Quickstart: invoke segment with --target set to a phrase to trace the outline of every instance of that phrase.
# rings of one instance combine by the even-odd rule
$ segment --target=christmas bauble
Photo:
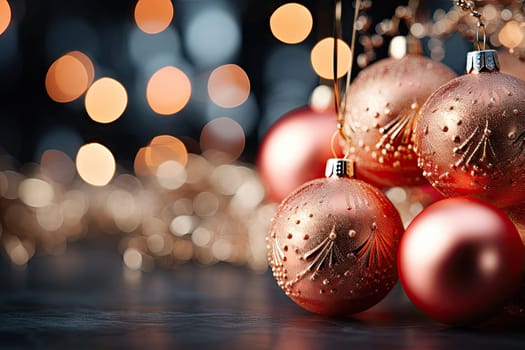
[[[347,315],[363,311],[380,301],[391,289],[397,281],[396,262],[397,247],[403,228],[399,215],[392,204],[380,190],[360,180],[345,178],[323,178],[311,181],[292,192],[279,206],[273,218],[268,237],[269,262],[278,284],[291,299],[306,310],[325,315]]]
[[[525,252],[516,228],[504,213],[489,203],[470,197],[455,197],[439,201],[424,209],[408,226],[401,240],[399,248],[398,267],[401,284],[409,298],[419,309],[431,317],[444,323],[459,325],[466,325],[482,321],[493,312],[498,312],[508,298],[516,292],[521,280],[525,258]]]
[[[522,203],[525,199],[525,82],[512,76],[482,67],[481,71],[475,70],[471,73],[457,78],[444,85],[434,92],[421,108],[415,130],[415,145],[423,173],[433,186],[446,196],[469,195],[488,201],[499,207],[504,207]],[[468,55],[481,53],[483,58],[470,57],[475,61],[489,59],[485,53],[494,58],[495,50],[473,52]]]
[[[429,95],[441,85],[455,77],[454,73],[442,64],[419,55],[408,55],[400,59],[389,58],[381,60],[363,70],[351,84],[346,96],[348,109],[345,120],[344,133],[352,139],[350,150],[350,158],[355,160],[357,177],[379,187],[410,186],[426,183],[417,164],[417,158],[412,146],[412,131],[414,116]]]
[[[268,198],[278,203],[282,201],[290,192],[304,183],[313,179],[323,177],[326,159],[332,157],[331,146],[331,139],[336,129],[336,115],[334,109],[328,109],[319,111],[307,106],[289,112],[276,122],[268,131],[263,138],[259,147],[256,163],[262,182],[266,189]]]

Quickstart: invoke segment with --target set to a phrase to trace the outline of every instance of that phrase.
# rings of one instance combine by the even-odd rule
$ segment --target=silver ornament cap
[[[346,177],[350,178],[354,177],[354,164],[352,160],[341,158],[331,158],[327,160],[325,171],[325,176],[328,177],[340,177],[338,178]]]
[[[499,62],[496,50],[480,50],[468,52],[467,56],[466,69],[467,74],[475,74],[481,72],[498,72],[500,69]]]

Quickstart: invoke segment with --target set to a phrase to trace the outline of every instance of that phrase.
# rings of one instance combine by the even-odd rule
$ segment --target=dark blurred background
[[[271,33],[269,19],[274,10],[287,1],[199,0],[173,1],[174,17],[169,27],[161,33],[153,35],[141,33],[134,21],[135,1],[116,0],[110,1],[17,0],[9,2],[12,12],[12,21],[0,38],[0,147],[20,163],[37,162],[45,149],[59,149],[73,159],[80,145],[89,142],[100,142],[108,147],[122,167],[132,169],[135,153],[157,134],[170,134],[183,139],[189,150],[198,152],[198,140],[201,129],[209,121],[217,117],[227,116],[235,120],[243,127],[246,137],[246,146],[240,160],[253,161],[261,138],[270,125],[286,112],[308,103],[311,92],[322,80],[314,73],[310,61],[310,51],[317,41],[333,34],[333,1],[298,1],[309,9],[313,17],[313,29],[305,41],[295,45],[281,43]],[[81,51],[90,57],[95,67],[95,80],[103,76],[113,77],[124,85],[128,94],[128,105],[123,115],[113,123],[100,124],[90,119],[83,105],[83,98],[67,103],[57,103],[48,96],[45,86],[46,73],[52,63],[63,54],[75,50]],[[184,70],[192,82],[192,95],[189,104],[179,113],[169,116],[159,116],[148,107],[145,96],[146,76],[167,63]],[[241,106],[227,109],[213,105],[207,97],[206,78],[213,68],[226,63],[235,63],[244,69],[250,78],[251,88],[250,98]],[[374,1],[368,14],[374,23],[392,16],[396,7],[406,1]],[[343,38],[349,42],[353,11],[350,1],[344,1],[343,22]],[[219,46],[230,51],[215,56],[198,45],[199,39],[220,41]],[[451,1],[425,1],[425,8],[450,7]],[[376,50],[377,58],[386,57],[388,41]],[[449,60],[454,69],[461,69],[463,56],[459,54],[459,63]],[[356,55],[364,49],[357,44]],[[467,45],[458,38],[455,44]],[[399,31],[407,33],[402,25]]]

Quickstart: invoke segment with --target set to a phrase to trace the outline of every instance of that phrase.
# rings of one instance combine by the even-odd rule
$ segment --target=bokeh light
[[[0,33],[0,69],[2,72],[4,80],[15,78],[17,74],[20,74],[21,68],[19,64],[20,60],[20,47],[22,43],[19,38],[19,30],[16,22],[8,24],[8,30],[6,30],[2,33]],[[0,91],[9,89],[11,88],[10,84],[4,84],[5,86],[0,86]],[[2,15],[2,10],[0,10],[0,18]]]
[[[101,123],[109,123],[114,121],[120,117],[124,112],[127,106],[128,100],[126,89],[120,82],[112,78],[105,77],[99,79],[92,84],[88,90],[85,97],[85,107],[88,114],[94,121]]]
[[[188,154],[186,148],[183,142],[177,138],[169,135],[161,135],[155,137],[151,140],[150,145],[147,149],[145,154],[146,162],[150,168],[155,169],[163,163],[167,161],[175,161],[179,163],[183,166],[187,164]]]
[[[184,37],[184,42],[190,57],[197,66],[202,66],[207,67],[220,65],[232,60],[239,50],[241,45],[241,34],[238,19],[234,17],[234,12],[229,9],[218,2],[212,6],[201,7],[198,11],[192,11],[191,15],[187,17],[187,26],[183,29]],[[191,6],[189,2],[187,6]]]
[[[270,27],[273,34],[277,39],[285,43],[292,44],[300,43],[306,39],[312,30],[313,20],[311,13],[305,6],[297,3],[287,3],[276,9],[270,18]]]
[[[208,80],[208,91],[210,99],[219,106],[226,108],[233,108],[242,104],[247,100],[250,93],[250,81],[248,76],[242,68],[234,64],[227,64],[219,67],[212,71]]]
[[[512,49],[520,45],[524,38],[522,30],[523,27],[516,21],[513,20],[506,23],[500,31],[498,37],[501,44],[508,48]]]
[[[44,152],[41,157],[40,161],[40,165],[43,175],[47,176],[53,180],[62,183],[67,184],[71,182],[74,178],[76,174],[74,162],[72,160],[67,154],[59,150],[53,149],[49,149]]]
[[[150,142],[148,146],[140,148],[135,157],[134,168],[135,174],[139,176],[160,176],[164,178],[168,178],[167,174],[169,169],[173,169],[175,165],[166,165],[162,167],[164,163],[175,162],[183,169],[188,160],[188,153],[185,145],[182,141],[175,137],[170,135],[160,135],[153,138]],[[174,171],[176,174],[178,171]]]
[[[405,36],[396,36],[392,38],[392,39],[389,46],[389,54],[392,58],[396,59],[400,59],[404,57],[407,53],[408,46],[407,39]]]
[[[19,197],[22,201],[22,202],[31,207],[38,208],[44,207],[50,205],[54,197],[54,190],[50,184],[40,179],[34,178],[29,178],[22,181],[19,186]]]
[[[83,180],[89,184],[95,186],[104,186],[108,184],[114,176],[116,168],[115,160],[110,150],[103,145],[96,143],[90,143],[82,146],[79,150],[76,157],[76,166],[78,173]]]
[[[94,65],[90,57],[83,52],[76,50],[68,53],[67,55],[71,56],[75,58],[82,63],[84,67],[88,77],[88,86],[92,84],[94,80],[95,74],[95,70]]]
[[[187,173],[183,165],[176,161],[172,160],[168,160],[159,165],[156,172],[156,177],[158,182],[161,187],[170,190],[174,190],[184,185],[187,179]]]
[[[135,7],[134,16],[137,26],[144,32],[150,34],[156,34],[161,32],[167,28],[173,19],[173,6],[171,0],[139,0]]]
[[[310,99],[310,104],[309,102],[311,108],[317,111],[325,111],[329,108],[334,107],[334,93],[333,88],[326,85],[318,85],[312,92]]]
[[[191,82],[185,73],[176,67],[168,66],[160,69],[152,75],[147,85],[146,92],[146,97],[149,105],[154,112],[163,115],[169,115],[177,113],[185,107],[191,96]]]
[[[123,255],[123,260],[126,267],[132,270],[140,270],[142,267],[143,261],[142,254],[137,250],[133,248],[127,248]]]
[[[222,153],[226,156],[224,160],[227,161],[232,161],[238,158],[243,152],[245,144],[245,135],[241,126],[235,121],[226,117],[221,117],[208,122],[202,129],[200,137],[200,144],[203,152],[212,151],[210,152],[217,151]]]
[[[60,57],[52,63],[47,72],[45,82],[46,90],[50,98],[57,102],[65,103],[70,102],[75,100],[85,93],[89,86],[92,82],[94,77],[94,67],[89,57],[79,51],[72,51]]]
[[[0,35],[6,30],[10,23],[11,19],[11,9],[9,4],[7,0],[0,0]]]
[[[134,171],[137,176],[147,176],[152,175],[152,173],[149,168],[146,162],[146,151],[149,146],[145,146],[147,147],[143,147],[138,150],[135,156],[133,167],[134,167]]]
[[[334,75],[333,59],[334,57],[334,37],[328,37],[319,41],[313,48],[311,52],[311,62],[315,72],[321,77],[325,79],[333,79]],[[337,39],[338,47],[338,55],[337,59],[338,63],[337,72],[337,77],[339,78],[347,74],[349,61],[351,57],[351,50],[347,43],[340,39]]]

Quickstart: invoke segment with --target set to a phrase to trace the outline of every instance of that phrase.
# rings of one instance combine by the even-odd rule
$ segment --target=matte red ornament
[[[431,317],[444,323],[456,325],[468,325],[483,321],[489,316],[501,310],[506,300],[513,296],[520,284],[525,260],[525,253],[519,234],[510,220],[501,210],[486,202],[470,197],[457,197],[441,200],[427,207],[410,223],[401,239],[399,250],[398,267],[401,284],[409,298],[419,309]]]
[[[398,242],[403,231],[403,227],[398,213],[393,205],[381,191],[365,182],[356,179],[331,177],[310,181],[294,191],[281,203],[273,217],[268,237],[269,262],[278,284],[291,299],[306,310],[325,315],[349,315],[366,310],[381,300],[391,289],[397,281],[396,261]]]
[[[512,76],[498,72],[497,58],[494,50],[469,52],[471,73],[457,78],[444,85],[434,92],[421,108],[415,128],[415,146],[424,175],[436,189],[446,196],[456,196],[469,195],[488,201],[499,207],[507,207],[522,203],[525,199],[525,82]]]
[[[331,149],[331,139],[336,128],[336,115],[333,108],[319,111],[306,106],[294,110],[286,114],[273,125],[264,136],[259,147],[256,163],[262,182],[265,186],[268,198],[278,203],[282,201],[288,194],[305,182],[324,176],[326,159],[333,157]]]
[[[389,58],[381,60],[362,70],[350,86],[346,96],[348,109],[345,119],[344,132],[352,141],[349,157],[356,162],[356,177],[379,187],[412,186],[426,183],[418,165],[412,142],[412,133],[414,117],[428,96],[440,86],[456,76],[454,72],[440,63],[419,55],[408,55],[400,59]]]

